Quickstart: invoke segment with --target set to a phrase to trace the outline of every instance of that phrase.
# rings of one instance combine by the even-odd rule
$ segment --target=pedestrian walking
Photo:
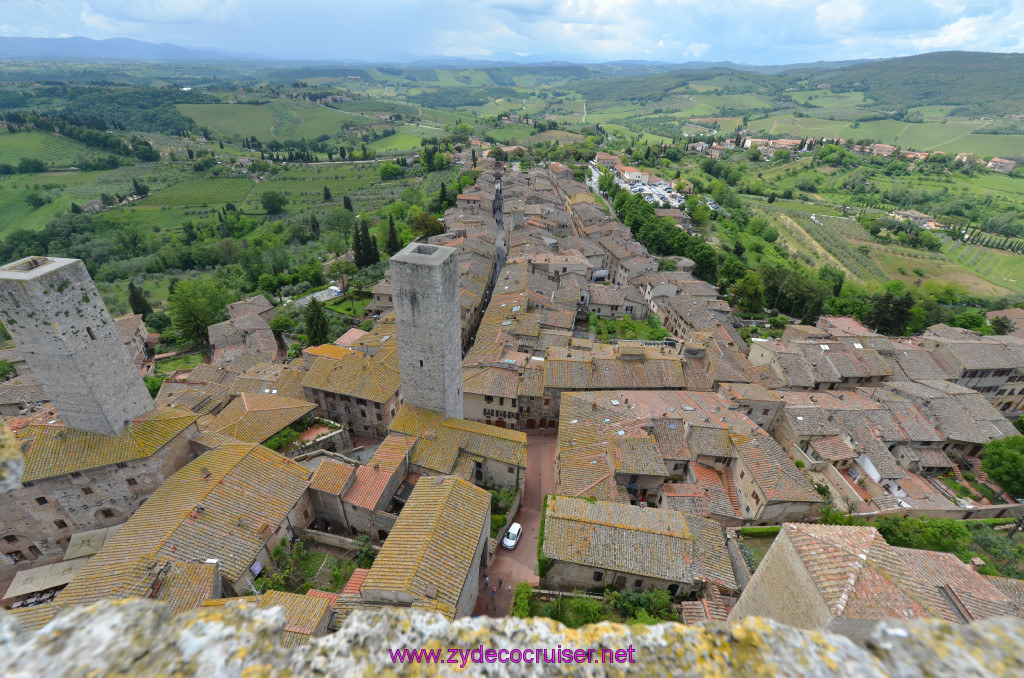
[[[485,585],[488,585],[489,587],[489,576],[485,571]]]
[[[500,578],[499,577],[498,584],[498,588],[500,589],[503,583],[503,580]]]
[[[495,589],[492,589],[492,599],[496,599],[497,592],[497,588],[493,588]]]

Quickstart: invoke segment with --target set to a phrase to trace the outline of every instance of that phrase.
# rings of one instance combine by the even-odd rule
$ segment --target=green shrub
[[[521,582],[516,587],[514,591],[514,596],[510,611],[511,616],[522,618],[526,618],[530,616],[531,605],[533,593],[532,587],[527,582]]]
[[[753,538],[758,537],[776,537],[781,529],[781,526],[764,526],[756,527],[752,526],[750,527],[742,527],[739,531],[740,536]]]
[[[565,623],[574,628],[585,625],[597,623],[606,619],[607,611],[602,601],[574,594],[574,596],[563,603],[566,611]]]
[[[500,530],[507,522],[507,517],[505,514],[491,515],[491,527],[490,532],[492,538],[496,538]]]
[[[538,572],[539,576],[542,580],[546,575],[553,565],[553,561],[549,560],[543,555],[544,533],[545,529],[546,511],[550,495],[546,495],[543,502],[538,533],[538,543],[537,550]]]
[[[515,498],[515,492],[510,489],[504,488],[499,490],[491,490],[491,510],[492,514],[507,514],[510,509]]]
[[[647,625],[660,623],[663,621],[654,617],[644,610],[642,609],[636,611],[635,615],[628,619],[628,623],[634,625],[639,624],[643,624]]]
[[[805,463],[801,460],[797,459],[796,461],[795,459],[795,465],[797,468],[801,468],[801,469],[805,467]]]
[[[539,609],[539,616],[549,618],[558,621],[562,621],[563,617],[556,603],[546,603]]]
[[[628,619],[635,618],[641,612],[656,620],[672,620],[677,618],[671,598],[667,591],[659,589],[650,589],[644,592],[624,591],[611,591],[607,596],[607,602],[613,608]]]

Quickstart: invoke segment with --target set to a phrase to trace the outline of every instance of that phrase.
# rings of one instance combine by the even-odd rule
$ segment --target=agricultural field
[[[535,128],[529,125],[509,125],[499,127],[489,133],[491,137],[505,144],[511,145],[519,143],[536,132]]]
[[[436,128],[429,128],[405,125],[395,134],[379,139],[367,144],[367,147],[378,151],[407,151],[417,149],[421,146],[421,140],[423,136],[431,136],[437,133]]]
[[[242,202],[253,189],[254,183],[252,179],[229,177],[205,177],[185,181],[150,195],[139,203],[145,205],[179,206],[186,205],[206,205]]]
[[[280,139],[315,138],[322,135],[334,135],[339,133],[343,124],[354,122],[372,122],[368,118],[298,100],[277,100],[264,104],[177,104],[180,112],[223,137],[254,137],[265,140],[276,138]]]
[[[558,130],[548,130],[528,136],[522,140],[522,143],[527,146],[546,141],[556,141],[561,144],[579,143],[585,140],[583,136],[575,133]]]
[[[77,158],[95,156],[94,152],[81,143],[56,134],[36,131],[24,131],[12,134],[3,129],[0,133],[0,164],[16,165],[23,158],[39,159],[50,167],[68,167],[73,165]]]
[[[994,249],[953,243],[948,243],[938,252],[875,241],[856,220],[822,213],[828,208],[779,201],[773,206],[757,207],[780,231],[780,241],[805,264],[828,263],[846,272],[848,279],[866,283],[882,283],[888,280],[901,280],[909,284],[931,282],[959,284],[973,295],[992,296],[1024,292],[1024,267],[1020,255]],[[865,246],[868,253],[860,251]],[[915,269],[925,275],[919,276]]]
[[[903,148],[925,151],[944,151],[948,153],[971,152],[981,157],[999,155],[1014,157],[1024,156],[1024,135],[1002,135],[974,134],[973,131],[983,128],[987,123],[983,121],[950,120],[944,124],[940,122],[913,123],[891,120],[886,120],[857,123],[841,120],[830,120],[813,117],[795,117],[783,115],[749,121],[750,128],[762,130],[770,134],[797,138],[826,136],[848,139],[874,139],[880,142],[898,145]]]

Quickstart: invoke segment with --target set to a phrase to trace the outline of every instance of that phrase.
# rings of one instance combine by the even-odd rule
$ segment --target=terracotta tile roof
[[[43,603],[43,604],[15,609],[5,610],[6,613],[11,615],[18,623],[23,631],[34,631],[39,629],[46,625],[61,609],[51,603]]]
[[[416,442],[416,437],[393,434],[387,436],[381,443],[370,460],[356,469],[354,482],[343,498],[346,503],[372,510],[383,510],[391,497],[384,497],[384,492],[396,473],[404,472],[404,465],[411,448]]]
[[[165,380],[162,384],[159,392],[154,400],[157,408],[174,407],[179,409],[188,410],[198,415],[205,415],[221,407],[230,397],[227,388],[220,384],[193,384],[182,382]]]
[[[812,439],[809,444],[810,448],[823,460],[828,461],[839,461],[856,458],[859,454],[839,436],[827,436],[829,437],[816,438]]]
[[[241,603],[254,606],[258,609],[280,608],[285,618],[285,625],[281,639],[281,645],[286,648],[308,643],[322,622],[328,621],[331,614],[331,600],[334,596],[325,592],[311,591],[304,595],[272,590],[260,595],[230,598],[208,599],[202,603],[202,607],[221,607],[228,604]]]
[[[334,342],[336,345],[349,347],[353,345],[367,333],[359,328],[351,328]],[[378,285],[385,282],[383,280]],[[376,292],[377,287],[373,288]]]
[[[503,367],[490,366],[486,367],[464,367],[463,372],[463,392],[487,395],[498,397],[517,398],[520,387],[520,375],[517,369],[510,367]]]
[[[411,597],[414,602],[436,609],[450,619],[454,617],[461,593],[468,579],[472,578],[471,585],[476,586],[476,572],[470,570],[478,554],[482,534],[489,529],[488,520],[491,496],[487,491],[459,479],[435,477],[420,479],[363,582],[361,589],[365,598],[367,591],[400,592]]]
[[[312,638],[318,627],[331,612],[331,606],[327,599],[317,596],[301,595],[272,590],[263,595],[259,604],[260,609],[273,608],[281,608],[285,616],[285,627],[282,636],[282,647],[289,647],[307,643]]]
[[[366,577],[370,570],[367,568],[356,568],[352,573],[343,590],[343,594],[358,594]]]
[[[218,558],[221,575],[231,582],[240,579],[271,537],[266,530],[276,530],[307,489],[310,471],[259,445],[234,443],[209,451],[170,477],[103,546],[68,586],[57,597],[56,602],[67,605],[140,594],[132,588],[142,585],[140,565],[197,559]]]
[[[990,440],[1017,434],[1012,424],[978,392],[946,381],[925,380],[916,382],[886,382],[882,388],[872,393],[877,397],[884,399],[886,390],[919,403],[945,438],[950,440],[984,444]]]
[[[741,431],[751,433],[759,429],[755,423],[730,407],[728,401],[714,393],[686,391],[635,390],[631,391],[595,391],[563,393],[561,397],[556,490],[559,494],[615,500],[620,497],[615,482],[613,461],[609,455],[619,437],[636,437],[663,434],[673,424],[679,429],[689,426]],[[704,431],[697,434],[702,444],[713,446],[722,440],[719,433],[707,433],[707,440],[703,440]],[[678,441],[673,444],[669,435],[665,438],[670,454],[687,452]],[[654,425],[659,419],[669,422],[655,430]],[[732,456],[731,449],[725,451],[719,446],[718,451],[725,456]],[[692,434],[688,445],[692,454],[693,439]],[[659,451],[660,458],[674,458]]]
[[[542,550],[546,558],[681,583],[693,583],[699,580],[710,580],[732,591],[737,588],[721,526],[710,520],[676,511],[637,506],[607,501],[593,501],[576,497],[553,496],[548,499]]]
[[[729,433],[739,456],[750,471],[756,484],[760,487],[768,501],[788,501],[818,503],[821,498],[802,473],[774,439],[766,435],[746,435]]]
[[[692,464],[690,468],[698,485],[703,489],[708,501],[708,510],[710,514],[732,518],[738,517],[739,513],[735,496],[730,496],[718,471],[700,464]]]
[[[405,403],[391,424],[391,431],[418,437],[410,457],[411,463],[441,474],[451,473],[460,452],[496,460],[504,464],[525,467],[526,449],[526,435],[521,432],[457,418],[447,418],[442,414]]]
[[[292,360],[286,364],[263,362],[256,364],[242,372],[231,384],[231,392],[235,394],[246,393],[261,393],[291,398],[304,399],[304,393],[301,383],[306,373],[305,364],[302,358]]]
[[[398,364],[398,350],[389,343],[387,347],[382,349],[374,355],[369,355],[363,351],[330,345],[333,355],[317,358],[301,382],[303,387],[316,390],[346,395],[384,404],[396,395],[400,388],[401,382]]]
[[[23,481],[33,481],[53,476],[151,456],[183,432],[196,421],[196,415],[190,411],[172,408],[147,413],[133,421],[118,436],[109,436],[68,428],[62,425],[27,425],[17,433],[20,443],[28,445],[23,452],[24,462]]]
[[[32,375],[24,375],[0,383],[0,404],[18,405],[23,403],[30,405],[48,401],[42,386]]]
[[[662,487],[662,502],[660,508],[678,511],[704,517],[709,517],[708,498],[702,486],[696,483],[665,483]]]
[[[314,471],[309,484],[310,489],[334,495],[340,495],[348,484],[356,468],[350,464],[324,458]]]
[[[260,442],[264,441],[313,410],[316,406],[308,401],[266,394],[242,393],[231,402],[215,417],[203,425],[204,430],[217,431],[233,437],[243,442]]]
[[[834,616],[861,619],[906,619],[936,617],[955,623],[1016,614],[1016,606],[997,586],[951,554],[889,546],[874,528],[789,523],[782,529]]]

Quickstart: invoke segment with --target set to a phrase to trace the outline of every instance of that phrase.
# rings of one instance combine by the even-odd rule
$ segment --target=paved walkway
[[[554,431],[527,432],[528,445],[526,493],[523,504],[513,520],[523,525],[523,535],[515,549],[510,552],[499,545],[488,567],[481,573],[480,590],[474,614],[495,617],[502,617],[508,614],[515,585],[524,581],[535,587],[539,586],[539,578],[537,574],[537,549],[541,511],[544,496],[554,490],[554,463],[557,438]],[[485,584],[483,574],[489,575],[490,583]],[[495,593],[500,578],[502,582],[501,589]]]
[[[553,492],[555,486],[554,467],[557,439],[555,429],[532,432],[527,432],[527,468],[526,495],[523,503],[524,507],[540,511],[544,496]]]

